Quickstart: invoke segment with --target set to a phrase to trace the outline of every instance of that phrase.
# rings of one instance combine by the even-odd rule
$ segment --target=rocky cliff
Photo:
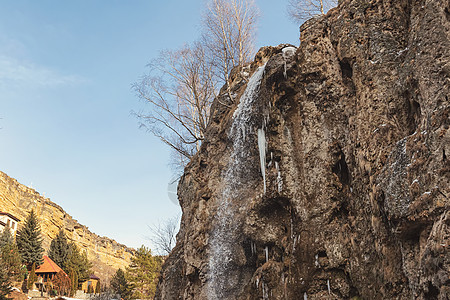
[[[19,218],[21,221],[25,220],[30,210],[33,208],[39,218],[43,237],[43,247],[48,250],[52,239],[55,237],[60,229],[64,230],[69,240],[74,242],[82,251],[86,251],[89,259],[93,264],[93,270],[96,275],[100,277],[103,283],[108,282],[110,277],[115,273],[118,268],[123,268],[129,265],[131,256],[133,255],[134,250],[122,245],[111,239],[105,237],[101,237],[89,231],[88,227],[80,224],[63,210],[62,208],[48,199],[42,196],[35,190],[19,183],[14,179],[8,176],[4,173],[0,171],[0,211],[8,212]]]
[[[325,16],[311,19],[301,27],[300,46],[296,49],[286,45],[262,48],[249,68],[253,75],[235,74],[230,93],[222,94],[213,106],[213,116],[201,149],[187,167],[179,185],[179,198],[183,214],[177,245],[164,265],[156,299],[450,299],[450,211],[450,118],[450,2],[446,0],[345,0]],[[230,108],[220,104],[230,100],[228,94],[235,99]]]

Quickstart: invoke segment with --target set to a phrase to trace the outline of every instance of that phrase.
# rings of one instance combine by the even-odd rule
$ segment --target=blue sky
[[[146,105],[139,101],[130,87],[146,70],[145,65],[163,49],[175,49],[198,38],[203,0],[146,0],[102,0],[53,1],[45,0],[0,0],[0,170],[24,184],[32,187],[61,206],[73,217],[99,235],[107,236],[132,247],[151,244],[145,237],[150,234],[147,226],[180,213],[180,207],[170,201],[167,195],[167,185],[172,175],[168,165],[169,149],[150,134],[138,128],[138,122],[130,111],[138,111]],[[287,43],[298,45],[298,27],[286,17],[286,1],[256,0],[261,16],[258,29],[257,47]]]

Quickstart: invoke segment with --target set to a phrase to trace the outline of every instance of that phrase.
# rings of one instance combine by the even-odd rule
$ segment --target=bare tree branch
[[[176,51],[162,51],[158,59],[153,60],[148,66],[151,71],[138,82],[132,86],[139,98],[150,104],[150,111],[136,114],[142,121],[142,125],[173,149],[188,159],[197,152],[204,137],[205,130],[210,118],[210,106],[215,96],[217,82],[211,78],[211,67],[206,61],[205,52],[201,44],[197,43],[192,46],[186,46]],[[180,167],[185,167],[183,159]]]
[[[141,121],[141,125],[172,148],[178,154],[171,157],[179,157],[178,165],[175,170],[183,169],[185,165],[199,149],[205,135],[206,128],[210,119],[210,109],[213,99],[217,96],[218,86],[225,83],[228,89],[230,102],[234,102],[229,87],[229,76],[232,68],[237,66],[242,67],[249,61],[253,52],[253,43],[255,35],[258,12],[253,0],[210,0],[203,16],[203,33],[201,37],[201,41],[174,51],[167,50],[161,52],[159,57],[149,64],[149,73],[132,86],[138,97],[149,104],[149,111],[134,113]]]
[[[338,0],[289,0],[288,9],[288,13],[291,18],[295,21],[299,22],[303,22],[310,18],[318,15],[325,14],[330,9],[338,5]]]
[[[256,34],[256,24],[259,13],[257,8],[253,0],[211,0],[208,4],[206,12],[203,16],[202,22],[204,29],[202,40],[209,52],[210,62],[214,67],[214,74],[226,83],[228,83],[231,69],[236,66],[244,66],[250,59],[254,51],[253,47]]]
[[[176,243],[176,237],[179,221],[179,216],[176,216],[165,220],[156,225],[149,226],[149,228],[151,235],[149,239],[156,248],[156,251],[163,255],[169,255],[169,254]]]

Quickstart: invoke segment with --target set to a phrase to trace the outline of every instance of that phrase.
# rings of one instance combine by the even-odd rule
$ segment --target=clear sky
[[[138,121],[131,113],[144,107],[130,87],[146,70],[145,65],[163,49],[175,49],[198,38],[200,18],[204,0],[38,0],[0,0],[0,170],[15,178],[21,183],[32,187],[62,207],[73,217],[97,234],[110,237],[131,247],[151,244],[146,238],[150,233],[147,226],[181,213],[180,208],[167,197],[167,185],[172,176],[168,165],[169,149],[150,134],[138,128]],[[287,43],[298,45],[299,36],[298,27],[287,18],[286,11],[287,0],[256,0],[261,15],[257,39],[257,47]]]

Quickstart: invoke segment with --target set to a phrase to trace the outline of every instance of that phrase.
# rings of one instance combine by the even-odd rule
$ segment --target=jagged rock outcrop
[[[130,260],[134,250],[116,242],[109,238],[99,236],[89,231],[88,227],[80,224],[55,203],[40,195],[37,191],[18,182],[4,173],[0,171],[0,211],[4,211],[12,214],[23,221],[25,220],[30,210],[34,209],[40,221],[41,231],[43,238],[43,246],[46,251],[48,250],[52,239],[55,238],[60,229],[64,229],[65,233],[69,240],[74,242],[82,251],[86,251],[89,259],[93,264],[93,270],[98,277],[100,277],[103,283],[109,282],[109,278],[115,273],[117,269],[126,267],[130,264]]]
[[[292,49],[286,45],[262,48],[249,68],[253,74],[251,78],[236,74],[231,88],[236,104],[229,108],[216,101],[206,138],[199,152],[187,167],[179,185],[179,198],[183,214],[177,245],[165,263],[155,299],[320,299],[450,299],[450,199],[450,102],[450,2],[446,0],[415,1],[411,0],[345,0],[323,17],[316,17],[302,25],[300,46],[291,57]],[[227,94],[222,94],[218,100],[227,101]]]

